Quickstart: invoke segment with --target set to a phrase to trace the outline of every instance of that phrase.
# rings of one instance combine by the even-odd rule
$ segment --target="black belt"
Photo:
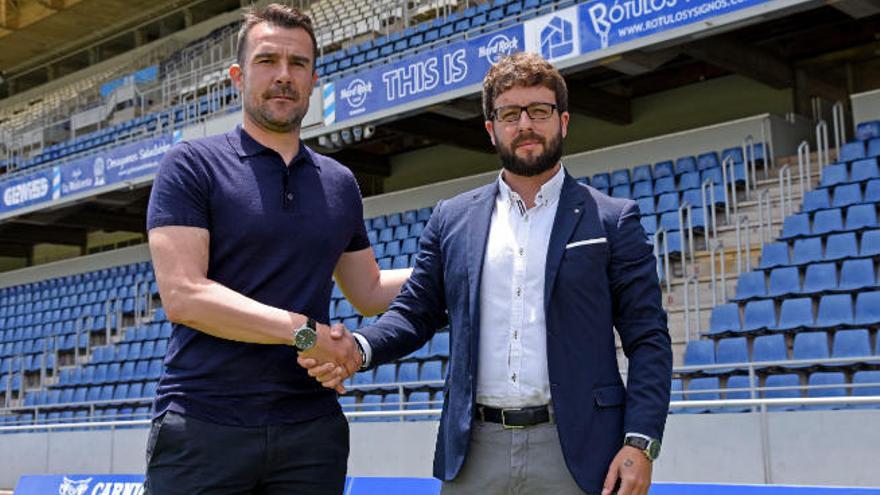
[[[548,406],[541,406],[518,408],[494,408],[477,404],[477,418],[485,422],[489,422],[501,424],[506,428],[523,428],[549,422],[552,420]]]

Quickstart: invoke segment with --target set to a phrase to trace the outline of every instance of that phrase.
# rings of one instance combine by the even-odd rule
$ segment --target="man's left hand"
[[[652,464],[641,450],[625,445],[614,458],[609,468],[604,484],[602,495],[612,495],[617,479],[622,480],[616,495],[647,495],[651,484],[652,470]]]

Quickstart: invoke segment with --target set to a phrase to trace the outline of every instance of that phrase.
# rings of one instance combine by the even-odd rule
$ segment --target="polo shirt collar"
[[[246,132],[239,123],[235,129],[227,134],[227,139],[230,145],[241,158],[255,156],[266,152],[278,154],[277,152],[265,146],[257,141]],[[311,149],[307,147],[301,139],[298,153],[294,158],[292,163],[296,164],[303,161],[320,169]]]

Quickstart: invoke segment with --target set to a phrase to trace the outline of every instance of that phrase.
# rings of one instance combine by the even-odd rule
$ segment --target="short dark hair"
[[[557,109],[560,114],[568,111],[568,98],[567,87],[564,79],[555,67],[537,54],[525,52],[518,52],[502,59],[489,70],[484,79],[482,89],[482,103],[485,120],[491,120],[494,109],[494,102],[498,95],[514,87],[531,87],[541,85],[554,91]]]
[[[246,10],[243,16],[243,22],[240,28],[237,39],[237,61],[239,65],[243,65],[248,33],[255,26],[262,23],[267,23],[271,25],[290,29],[301,28],[307,32],[313,44],[313,71],[317,65],[318,49],[311,18],[294,7],[273,3],[261,8],[253,6]]]

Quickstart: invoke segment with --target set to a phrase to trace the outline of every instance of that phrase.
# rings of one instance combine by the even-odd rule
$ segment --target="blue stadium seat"
[[[869,292],[862,292],[857,295],[855,316],[854,321],[855,325],[868,325],[872,326],[880,324],[880,291],[873,291]]]
[[[846,381],[844,374],[840,372],[814,372],[809,376],[808,383],[808,387],[831,387],[829,388],[808,388],[807,393],[807,398],[830,397],[843,397],[847,396]],[[805,405],[802,409],[809,410],[833,410],[846,408],[844,403],[829,405]]]
[[[681,228],[679,220],[679,216],[677,211],[670,211],[660,215],[659,227],[666,229],[669,232],[679,231]],[[674,238],[678,236],[670,236],[670,242]],[[672,249],[672,245],[670,243],[670,250]]]
[[[655,207],[653,195],[650,196],[636,199],[639,209],[640,213],[643,215],[651,215],[655,213]]]
[[[684,366],[702,366],[715,364],[715,343],[710,340],[692,340],[687,343],[684,358]]]
[[[694,378],[689,381],[684,399],[692,401],[699,400],[720,400],[720,386],[718,377],[705,377],[703,378]],[[705,407],[686,407],[677,412],[690,413],[701,413],[710,412],[712,409]]]
[[[768,330],[777,326],[774,302],[771,298],[763,300],[752,301],[746,304],[742,329],[743,332],[760,332]]]
[[[622,169],[611,172],[610,185],[612,187],[630,184],[630,173],[628,169]]]
[[[422,363],[419,377],[419,381],[427,382],[428,381],[438,381],[443,380],[442,369],[442,363],[438,360],[433,360]]]
[[[865,145],[864,141],[852,141],[854,142],[847,143],[841,146],[838,159],[841,162],[848,162],[864,158],[866,154]]]
[[[743,365],[749,361],[748,348],[746,337],[733,337],[719,340],[716,349],[716,364],[738,364]],[[711,374],[724,374],[729,373],[738,368],[726,368],[724,369],[707,370],[706,373]]]
[[[856,161],[852,164],[851,169],[850,180],[854,182],[863,182],[871,179],[880,178],[880,170],[878,167],[877,158],[868,158]]]
[[[697,159],[697,169],[702,170],[716,168],[720,167],[720,160],[717,152],[707,152],[699,155]]]
[[[670,161],[662,161],[664,162],[659,162],[654,165],[654,170],[653,177],[656,179],[672,176],[674,175],[673,170],[673,163]],[[674,186],[674,180],[673,183]]]
[[[666,193],[676,193],[677,196],[677,190],[675,182],[675,178],[672,176],[661,176],[655,180],[654,185],[654,195],[660,195]]]
[[[621,198],[628,199],[632,197],[631,188],[629,184],[621,185],[613,187],[611,192],[611,196],[617,198]]]
[[[863,201],[867,203],[876,203],[880,202],[880,179],[875,179],[868,181],[865,188],[865,192],[863,197]]]
[[[811,263],[823,260],[822,238],[814,237],[813,238],[799,239],[795,241],[792,259],[792,264],[799,265]]]
[[[809,298],[800,298],[796,299],[787,299],[782,302],[778,326],[771,330],[778,331],[793,331],[805,328],[813,327],[814,323],[812,300]]]
[[[857,397],[868,396],[880,396],[880,370],[871,370],[869,371],[858,371],[854,373],[852,382],[854,386],[853,387],[852,395]],[[875,404],[854,405],[850,407],[857,408],[880,408],[880,404],[874,403]]]
[[[837,294],[833,295],[826,295],[821,298],[814,327],[829,329],[852,325],[853,321],[853,317],[852,298],[847,294]]]
[[[859,252],[859,256],[866,257],[871,257],[880,256],[880,230],[873,230],[862,233]]]
[[[696,160],[693,156],[679,157],[675,162],[674,169],[675,175],[681,175],[687,173],[695,172],[697,169]]]
[[[784,219],[782,235],[781,234],[780,239],[792,239],[809,236],[811,234],[809,214],[805,213],[788,216]]]
[[[830,356],[828,341],[828,333],[819,331],[821,332],[803,332],[795,334],[793,344],[792,360],[812,361],[828,359]],[[804,364],[790,364],[786,367],[793,368],[803,368],[814,366],[805,362]]]
[[[764,244],[760,258],[759,267],[762,269],[767,269],[789,265],[789,248],[787,243],[777,242]]]
[[[723,174],[721,168],[709,168],[711,169],[706,169],[701,172],[701,184],[707,180],[711,180],[714,185],[720,190],[723,183]],[[716,193],[716,197],[723,199],[722,195]]]
[[[801,292],[804,294],[824,294],[836,290],[838,286],[836,266],[835,263],[815,263],[807,266],[802,288]]]
[[[397,381],[405,383],[406,382],[414,382],[418,381],[418,368],[419,366],[417,362],[406,362],[399,365]]]
[[[862,199],[861,186],[855,183],[836,186],[834,189],[834,194],[832,206],[835,208],[841,208],[861,203]]]
[[[396,383],[396,365],[392,363],[393,364],[382,364],[376,368],[373,380],[373,384],[378,385],[386,385]]]
[[[591,186],[598,188],[610,188],[610,173],[598,173],[594,174],[591,180]]]
[[[744,301],[756,298],[761,298],[766,297],[767,293],[765,282],[765,275],[763,271],[755,271],[741,274],[737,282],[735,301]]]
[[[656,213],[662,213],[669,212],[678,210],[680,206],[679,201],[679,196],[677,192],[673,192],[660,195],[656,207]]]
[[[767,335],[756,337],[753,344],[752,362],[788,361],[787,349],[784,335],[780,334]],[[760,369],[764,369],[772,367],[769,365],[762,365],[755,368]],[[775,365],[771,368],[777,368],[781,365]]]
[[[657,227],[657,219],[655,215],[642,215],[640,218],[640,222],[648,235],[652,236],[656,233]]]
[[[679,178],[678,190],[682,191],[694,189],[699,189],[701,185],[699,172],[687,172],[682,174]]]
[[[856,230],[873,229],[879,227],[875,204],[859,204],[848,207],[847,212],[846,230]]]
[[[800,277],[797,267],[781,267],[772,269],[770,273],[770,281],[769,288],[766,295],[770,297],[776,297],[797,294],[801,292],[800,285]]]
[[[653,176],[652,169],[650,164],[646,164],[644,165],[636,166],[632,172],[632,182],[638,183],[639,182],[652,182],[654,177]]]
[[[850,330],[842,330],[835,332],[832,345],[831,357],[837,359],[852,358],[853,361],[835,365],[836,366],[848,366],[860,362],[860,358],[871,357],[870,337],[867,329],[854,329]]]
[[[857,124],[856,133],[856,140],[865,141],[880,137],[880,121],[868,121]]]
[[[821,188],[806,192],[803,199],[802,210],[804,212],[811,212],[823,209],[831,208],[829,190],[825,188]]]
[[[853,291],[863,289],[877,287],[877,279],[875,275],[873,259],[854,259],[844,261],[842,266],[839,286],[839,290],[844,291]]]
[[[855,233],[850,232],[846,233],[830,235],[827,239],[824,260],[838,260],[850,258],[858,256],[858,247]]]
[[[767,377],[764,385],[765,389],[762,394],[764,398],[773,399],[800,398],[802,395],[799,387],[801,386],[799,376],[795,374],[778,374],[776,375],[771,375]],[[782,410],[789,411],[795,410],[799,407],[795,405],[783,405],[779,406],[769,406],[767,410],[774,411],[778,411]]]
[[[842,210],[838,208],[819,211],[814,214],[813,220],[812,235],[818,235],[844,231],[843,222]]]
[[[421,391],[419,392],[414,392],[410,393],[406,406],[406,410],[426,410],[433,407],[430,403],[430,397],[429,392]],[[417,415],[415,416],[408,416],[404,419],[408,421],[412,421],[436,419],[428,415]]]
[[[430,352],[428,356],[430,358],[438,358],[436,357],[447,358],[450,354],[450,337],[449,332],[437,332],[431,340]]]
[[[834,165],[829,165],[824,168],[821,175],[821,187],[829,187],[846,183],[849,181],[846,164],[832,164]]]
[[[731,400],[753,399],[750,390],[754,388],[749,376],[735,375],[728,378],[725,388],[725,399]],[[719,412],[746,412],[751,410],[751,407],[733,406],[726,406]]]

